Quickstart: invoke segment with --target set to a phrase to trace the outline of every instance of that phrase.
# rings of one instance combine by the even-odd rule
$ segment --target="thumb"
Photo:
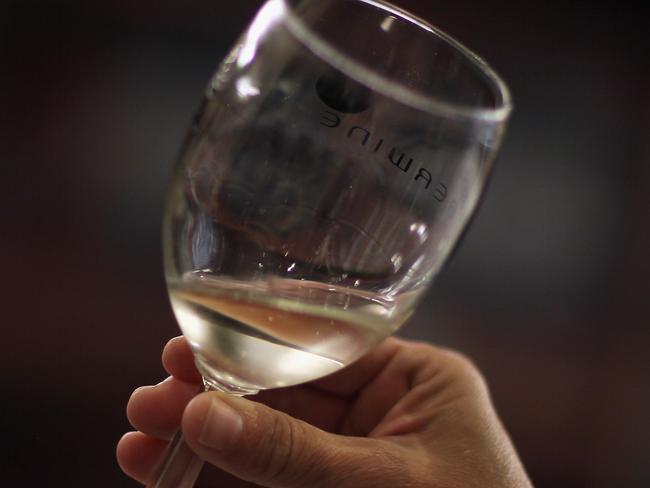
[[[345,480],[362,480],[373,474],[377,476],[379,467],[399,466],[400,462],[388,442],[375,439],[348,437],[331,434],[258,403],[216,392],[208,392],[197,396],[187,406],[183,416],[182,427],[186,442],[197,454],[208,462],[239,478],[269,487],[341,486]],[[382,473],[384,483],[387,473]]]

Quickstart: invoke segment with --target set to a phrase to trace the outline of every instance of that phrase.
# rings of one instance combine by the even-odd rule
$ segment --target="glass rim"
[[[512,97],[506,83],[487,62],[454,38],[422,19],[406,11],[383,0],[347,0],[352,2],[365,4],[381,9],[410,23],[439,38],[451,48],[458,51],[484,75],[491,91],[499,103],[495,108],[465,106],[448,102],[434,96],[412,90],[398,81],[379,73],[372,68],[357,61],[336,47],[329,41],[306,25],[294,9],[295,2],[301,0],[270,0],[271,2],[280,1],[285,8],[285,20],[290,31],[314,53],[336,68],[373,89],[408,106],[434,114],[460,119],[467,119],[497,123],[506,121],[513,108]]]

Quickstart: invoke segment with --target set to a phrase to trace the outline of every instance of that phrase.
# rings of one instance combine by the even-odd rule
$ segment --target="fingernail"
[[[238,412],[224,402],[217,399],[212,399],[201,430],[198,440],[203,446],[213,449],[223,450],[227,449],[229,445],[236,441],[242,430],[243,422],[241,417]]]

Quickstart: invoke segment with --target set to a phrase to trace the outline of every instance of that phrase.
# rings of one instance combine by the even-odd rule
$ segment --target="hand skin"
[[[175,338],[168,343],[163,352],[163,365],[171,377],[156,386],[139,388],[132,394],[127,407],[128,418],[138,432],[127,433],[117,445],[117,457],[123,472],[143,483],[150,481],[169,441],[180,425],[190,447],[206,461],[220,480],[203,486],[233,486],[222,481],[229,474],[265,487],[363,488],[368,487],[493,488],[532,488],[531,484],[511,442],[494,410],[484,380],[472,363],[458,353],[429,345],[390,338],[366,356],[344,370],[310,384],[263,392],[249,400],[213,392],[197,394],[200,382],[189,346],[183,338]]]

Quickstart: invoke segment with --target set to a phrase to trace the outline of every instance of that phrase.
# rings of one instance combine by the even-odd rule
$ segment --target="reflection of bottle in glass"
[[[200,273],[185,275],[180,281],[170,283],[171,300],[177,319],[197,358],[197,363],[206,377],[253,390],[286,386],[305,382],[331,373],[354,361],[380,340],[395,331],[408,318],[409,308],[385,302],[369,293],[314,282],[286,279],[277,279],[262,283],[235,282]]]

